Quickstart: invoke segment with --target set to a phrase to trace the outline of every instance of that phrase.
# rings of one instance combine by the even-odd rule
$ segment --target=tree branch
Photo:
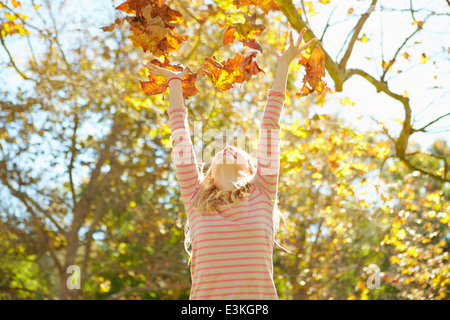
[[[354,30],[352,37],[345,53],[342,59],[339,63],[339,67],[341,70],[345,70],[346,66],[347,63],[353,50],[354,45],[362,28],[369,17],[373,9],[377,2],[377,0],[372,0],[372,2],[368,10],[361,17],[355,27]]]
[[[412,133],[417,132],[426,132],[425,129],[438,121],[443,118],[450,115],[450,111],[449,113],[443,115],[432,121],[426,125],[419,129],[412,129]]]

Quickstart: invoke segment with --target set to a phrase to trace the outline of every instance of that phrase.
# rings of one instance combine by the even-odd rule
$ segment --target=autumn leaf
[[[349,8],[347,12],[348,14],[349,15],[354,13],[354,8]]]
[[[340,99],[341,104],[345,105],[343,106],[348,106],[352,107],[356,104],[354,102],[350,101],[349,97],[344,98],[346,99]]]
[[[260,8],[267,16],[269,12],[270,11],[278,11],[279,7],[275,0],[233,0],[233,4],[239,9],[240,7],[254,5]]]
[[[425,64],[428,60],[429,62],[429,59],[424,52],[423,54],[422,52],[420,63],[423,64]]]
[[[117,18],[114,23],[108,26],[102,27],[100,28],[105,32],[111,32],[118,26],[119,26],[123,23],[124,19],[118,18]]]
[[[129,23],[132,33],[129,37],[134,46],[143,48],[144,53],[148,51],[156,57],[165,56],[174,51],[178,51],[180,43],[189,39],[188,35],[182,36],[174,31],[175,27],[183,24],[182,16],[180,12],[172,9],[165,5],[165,0],[156,1],[140,0],[128,0],[115,8],[131,15],[121,19],[117,19],[113,24],[102,28],[103,31],[108,32],[113,31],[115,27],[121,25],[125,20]]]
[[[254,40],[254,36],[259,36],[264,31],[266,27],[265,25],[257,24],[255,23],[256,19],[256,15],[251,16],[244,14],[245,19],[245,23],[238,23],[230,25],[219,24],[220,27],[223,28],[227,27],[224,34],[223,41],[223,45],[225,46],[228,44],[232,43],[236,40],[244,42],[249,42],[250,40]],[[259,44],[257,44],[259,47],[260,48]]]
[[[139,0],[129,0],[116,7],[117,10],[120,10],[125,12],[129,14],[135,14],[143,9],[147,6],[148,6],[150,1],[158,5],[164,5],[165,1],[166,0],[157,1]]]
[[[11,2],[14,8],[16,8],[21,7],[21,3],[20,2],[16,0],[12,0],[12,2]]]
[[[413,24],[416,24],[418,29],[420,29],[418,30],[422,29],[424,22],[425,21],[420,21],[414,20]]]
[[[303,79],[303,86],[300,93],[297,93],[301,96],[305,96],[315,91],[319,94],[323,92],[330,91],[330,89],[326,87],[326,83],[322,79],[325,75],[324,63],[325,59],[324,53],[320,47],[316,46],[313,52],[307,61],[305,63],[305,59],[300,58],[299,63],[303,65],[306,69],[306,73]]]
[[[212,58],[206,57],[202,70],[200,72],[210,78],[215,87],[222,91],[226,91],[234,87],[234,83],[241,83],[244,81],[248,81],[252,76],[257,74],[262,71],[255,61],[253,61],[256,53],[251,53],[250,55],[246,56],[241,53],[236,53],[236,55],[226,61],[219,62],[215,56]]]
[[[363,34],[363,35],[361,38],[357,39],[363,43],[367,43],[369,39],[366,34]]]
[[[258,42],[257,43],[255,39],[251,39],[247,41],[243,41],[243,46],[245,46],[255,50],[259,50],[259,51],[263,52],[263,50]]]
[[[409,60],[410,55],[406,52],[405,51],[402,55],[405,59]]]
[[[160,94],[165,92],[168,86],[167,79],[162,76],[158,76],[152,73],[148,75],[149,81],[140,81],[141,87],[146,95],[153,95]],[[182,80],[183,80],[182,86],[183,96],[186,99],[196,94],[198,90],[195,85],[197,77],[197,74],[192,74],[188,72]],[[148,62],[150,63],[166,69],[178,72],[184,69],[181,65],[171,65],[168,59],[166,57],[162,64],[158,59],[154,59]]]

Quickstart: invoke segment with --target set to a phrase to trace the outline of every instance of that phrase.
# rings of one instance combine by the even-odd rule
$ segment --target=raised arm
[[[295,45],[292,36],[292,30],[290,33],[290,46],[282,55],[277,52],[273,52],[277,59],[278,63],[273,84],[268,93],[267,98],[262,117],[259,135],[258,150],[258,164],[256,180],[262,190],[274,205],[277,198],[279,172],[280,168],[280,136],[281,130],[280,119],[286,97],[285,92],[289,66],[293,59],[302,51],[309,47],[317,39],[313,39],[300,47],[301,40],[306,29],[303,29]]]
[[[175,170],[180,189],[182,200],[187,211],[191,199],[199,182],[199,173],[196,156],[190,136],[190,132],[188,122],[188,109],[185,107],[182,90],[182,80],[188,70],[187,68],[180,73],[176,73],[156,66],[152,64],[148,64],[149,71],[158,75],[165,76],[169,83],[169,106],[167,110],[171,130],[172,152],[172,159],[175,166]]]

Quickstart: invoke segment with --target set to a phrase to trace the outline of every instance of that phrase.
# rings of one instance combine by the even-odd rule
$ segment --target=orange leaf
[[[305,59],[300,59],[299,63],[306,67],[306,74],[303,79],[304,84],[301,90],[300,96],[305,96],[315,91],[319,94],[323,92],[331,91],[326,87],[326,83],[321,79],[325,76],[325,72],[324,65],[325,57],[323,52],[319,46],[316,46],[313,52],[305,64]]]
[[[244,14],[245,19],[246,19],[245,23],[239,23],[231,25],[227,25],[219,24],[221,28],[227,27],[224,35],[223,44],[224,46],[230,43],[233,43],[236,39],[243,42],[246,42],[254,38],[254,36],[259,36],[265,30],[266,26],[260,24],[256,24],[256,15],[251,16]]]
[[[247,81],[254,75],[258,74],[259,72],[263,72],[257,64],[253,60],[256,55],[254,52],[247,56],[240,53],[236,53],[235,57],[229,59],[220,63],[213,55],[213,59],[206,57],[201,73],[209,77],[216,88],[220,89],[222,91],[226,91],[234,87],[234,83],[242,83],[243,81]]]
[[[253,5],[257,6],[262,10],[263,10],[266,15],[268,15],[268,12],[272,10],[274,11],[278,11],[279,7],[275,0],[233,0],[233,3],[238,9],[243,6],[248,6]]]
[[[258,50],[262,52],[263,51],[259,43],[254,39],[250,39],[250,40],[242,42],[244,46],[246,46],[252,49]]]

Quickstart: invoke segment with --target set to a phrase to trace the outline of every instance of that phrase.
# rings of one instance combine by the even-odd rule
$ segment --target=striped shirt
[[[186,107],[170,109],[168,113],[172,136],[172,155],[183,202],[185,206],[190,229],[192,253],[191,266],[191,277],[192,283],[190,299],[227,299],[231,300],[256,299],[279,299],[273,280],[273,255],[274,233],[273,213],[278,190],[278,181],[280,162],[280,118],[286,94],[269,89],[267,100],[265,105],[260,128],[257,158],[258,162],[257,171],[253,178],[254,186],[252,193],[235,204],[222,204],[214,214],[194,211],[190,206],[190,202],[198,190],[199,182],[199,173],[193,145],[190,137],[187,116],[188,112]]]

